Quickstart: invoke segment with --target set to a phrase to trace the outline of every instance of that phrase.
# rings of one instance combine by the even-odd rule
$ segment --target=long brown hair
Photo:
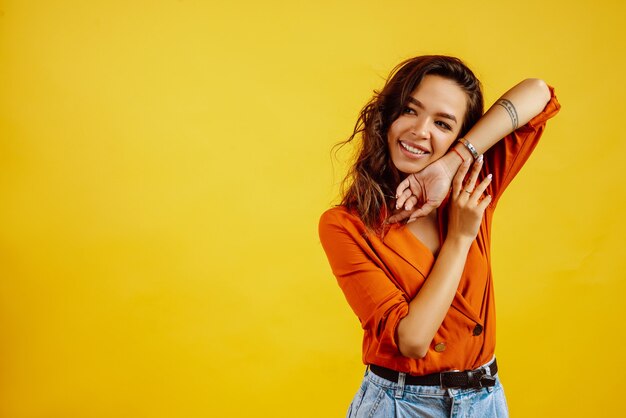
[[[454,81],[466,92],[468,104],[459,135],[462,136],[476,123],[483,113],[483,99],[480,82],[469,68],[459,58],[437,55],[413,57],[401,63],[393,69],[381,92],[375,91],[373,97],[360,112],[352,134],[347,140],[340,143],[340,147],[349,143],[360,137],[355,161],[342,183],[342,205],[357,213],[366,226],[371,230],[380,232],[382,224],[392,210],[395,189],[401,180],[402,175],[391,162],[387,142],[387,132],[391,124],[399,117],[411,94],[419,84],[425,75],[437,75]]]

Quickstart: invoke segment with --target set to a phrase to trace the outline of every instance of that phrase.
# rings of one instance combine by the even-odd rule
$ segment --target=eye
[[[448,131],[452,130],[452,127],[448,124],[446,122],[440,121],[436,121],[435,124],[443,129],[448,130]]]
[[[402,111],[403,114],[416,114],[415,110],[410,107],[406,106]]]

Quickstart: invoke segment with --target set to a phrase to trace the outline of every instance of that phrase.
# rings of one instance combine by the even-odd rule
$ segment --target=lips
[[[407,153],[411,155],[416,157],[425,155],[430,153],[427,149],[421,146],[417,145],[413,145],[403,141],[398,141],[401,148],[403,150]]]

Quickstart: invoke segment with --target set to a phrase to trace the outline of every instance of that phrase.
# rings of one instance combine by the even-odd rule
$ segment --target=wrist
[[[458,139],[455,145],[455,149],[462,155],[468,156],[471,162],[476,161],[480,155],[474,146],[470,141],[463,137]]]
[[[475,238],[473,237],[461,234],[449,234],[446,238],[444,245],[449,248],[453,251],[461,253],[465,253],[469,252],[471,245]]]
[[[459,168],[468,158],[459,147],[464,147],[459,144],[455,144],[440,160],[443,164],[448,175],[451,180]],[[471,160],[471,155],[468,159]]]

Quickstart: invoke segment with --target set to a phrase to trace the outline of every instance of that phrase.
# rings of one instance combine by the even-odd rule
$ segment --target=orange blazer
[[[364,332],[362,354],[363,364],[374,364],[414,375],[421,375],[448,370],[468,370],[477,368],[491,360],[495,351],[495,309],[490,249],[492,217],[499,197],[530,156],[544,130],[547,120],[558,113],[560,106],[551,87],[552,98],[543,111],[528,123],[497,143],[484,155],[485,163],[482,172],[494,175],[487,191],[494,199],[485,212],[477,237],[471,246],[458,288],[450,308],[431,344],[427,354],[422,360],[403,357],[398,348],[396,329],[399,321],[408,314],[408,304],[420,290],[434,263],[436,257],[404,225],[394,224],[380,236],[367,230],[360,218],[342,206],[331,208],[320,217],[319,235],[333,272],[349,304],[359,319]],[[442,243],[447,229],[447,199],[438,210],[440,238]]]

